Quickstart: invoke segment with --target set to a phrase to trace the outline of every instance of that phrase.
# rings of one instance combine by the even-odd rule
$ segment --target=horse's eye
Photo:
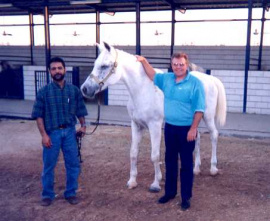
[[[107,65],[103,65],[99,68],[102,70],[104,70],[108,68],[108,66]]]

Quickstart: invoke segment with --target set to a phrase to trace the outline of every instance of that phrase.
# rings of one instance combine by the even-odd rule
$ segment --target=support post
[[[140,31],[141,31],[140,28],[140,23],[141,25],[140,18],[140,1],[137,1],[136,4],[136,53],[137,55],[141,55],[141,46]]]
[[[50,40],[50,35],[49,18],[49,14],[48,1],[44,8],[44,19],[45,35],[45,49],[46,61],[46,65],[47,81],[47,85],[49,82],[49,61],[51,57],[51,53]]]
[[[34,39],[34,26],[33,17],[33,13],[29,13],[29,22],[30,38],[30,49],[31,65],[35,64],[34,63],[33,55]]]
[[[258,70],[261,70],[262,54],[263,46],[264,30],[264,24],[266,19],[265,18],[265,12],[266,8],[264,6],[262,14],[261,26],[260,41],[259,51],[258,64]]]
[[[98,11],[96,11],[96,43],[99,43],[100,45],[100,24],[101,26],[100,19],[100,12]],[[96,59],[98,56],[98,47],[96,47]]]
[[[171,26],[172,24],[171,29],[171,43],[170,54],[172,57],[173,51],[174,53],[175,38],[175,22],[176,24],[175,17],[175,7],[172,7],[172,17]]]
[[[250,46],[251,32],[252,14],[252,0],[249,0],[248,11],[248,16],[247,33],[246,51],[245,66],[245,71],[244,82],[243,105],[243,113],[246,113],[247,95],[248,77],[249,68],[250,64]]]

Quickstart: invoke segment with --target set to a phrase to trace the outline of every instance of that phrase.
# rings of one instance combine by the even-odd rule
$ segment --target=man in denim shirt
[[[85,134],[86,130],[85,119],[87,112],[80,90],[75,86],[67,83],[64,79],[66,71],[65,62],[60,57],[55,57],[50,60],[49,65],[49,70],[53,81],[39,90],[33,107],[32,116],[36,120],[39,131],[42,137],[43,153],[43,161],[42,184],[43,188],[41,206],[50,206],[55,197],[54,186],[54,169],[57,163],[60,150],[62,150],[65,162],[66,174],[66,189],[64,193],[65,199],[71,204],[77,204],[78,200],[76,196],[76,191],[78,187],[78,179],[80,172],[80,165],[78,156],[78,152],[76,140],[76,131],[75,126],[78,118],[81,126],[77,131]]]
[[[180,173],[181,189],[181,196],[182,200],[181,205],[182,210],[187,210],[190,206],[190,200],[192,196],[193,176],[193,152],[195,148],[195,140],[197,136],[197,131],[199,123],[205,110],[205,95],[203,86],[199,79],[190,74],[188,70],[189,63],[188,56],[183,53],[176,53],[172,55],[171,62],[172,72],[161,74],[157,74],[152,67],[144,57],[137,56],[137,60],[141,62],[148,77],[164,92],[164,97],[165,131],[164,129],[166,151],[165,154],[166,178],[165,183],[165,195],[160,198],[158,202],[162,204],[166,203],[175,197],[177,193],[178,161],[180,155],[181,165]]]

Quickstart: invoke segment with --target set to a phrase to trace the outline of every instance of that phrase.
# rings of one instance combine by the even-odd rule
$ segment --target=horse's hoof
[[[153,193],[157,193],[160,192],[161,188],[155,187],[150,187],[149,190],[149,192]]]
[[[127,184],[127,188],[130,189],[135,189],[137,187],[137,183],[132,183],[134,184]]]
[[[198,175],[202,172],[199,170],[193,170],[193,174],[196,175]]]
[[[216,170],[210,170],[210,175],[213,176],[219,175],[218,174],[218,169],[214,169]]]

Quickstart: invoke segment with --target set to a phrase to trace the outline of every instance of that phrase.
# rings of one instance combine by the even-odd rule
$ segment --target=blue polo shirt
[[[205,112],[205,94],[203,86],[200,80],[192,75],[188,73],[186,77],[181,81],[177,83],[175,82],[176,78],[173,72],[161,74],[155,74],[154,83],[163,91],[164,95],[164,106],[165,122],[172,125],[181,126],[191,126],[195,112]]]

